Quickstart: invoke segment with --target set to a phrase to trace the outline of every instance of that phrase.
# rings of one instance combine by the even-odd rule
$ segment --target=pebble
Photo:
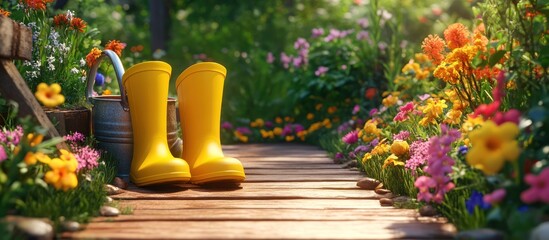
[[[549,238],[549,222],[545,222],[543,223],[542,223],[532,230],[531,234],[530,235],[530,240],[548,240]]]
[[[112,198],[108,196],[105,197],[105,202],[108,203],[112,203],[114,201],[113,198]]]
[[[114,195],[122,193],[122,190],[118,187],[114,186],[110,184],[105,184],[104,188],[107,193],[107,195]]]
[[[81,230],[81,224],[75,221],[63,221],[61,225],[63,230],[69,232],[75,232]]]
[[[420,215],[423,216],[433,216],[437,215],[437,211],[436,210],[433,206],[429,205],[423,205],[419,210]]]
[[[379,198],[380,205],[383,206],[393,206],[393,200],[389,198],[381,198],[380,200]]]
[[[392,199],[395,203],[403,203],[408,202],[412,199],[406,196],[399,196]]]
[[[21,220],[16,223],[16,230],[17,234],[20,234],[24,236],[23,239],[29,239],[46,240],[53,239],[54,235],[54,231],[52,225],[44,221],[39,219],[30,218],[26,218]]]
[[[100,209],[100,215],[103,216],[110,217],[114,217],[120,215],[120,210],[116,208],[108,206],[102,206]]]
[[[357,167],[353,167],[348,169],[351,171],[360,171]]]
[[[455,239],[462,240],[470,239],[481,240],[501,240],[505,239],[505,235],[501,232],[496,230],[484,228],[480,228],[482,229],[478,229],[460,232],[455,236]],[[548,238],[543,238],[546,239]]]
[[[380,185],[380,181],[377,180],[372,178],[371,178],[366,177],[359,180],[356,185],[360,188],[362,189],[369,190],[375,190],[376,188],[376,187]]]
[[[126,189],[128,187],[128,183],[121,178],[119,177],[115,177],[113,181],[113,185],[121,189]]]
[[[391,191],[387,189],[380,188],[376,188],[378,189],[375,189],[375,193],[383,195],[384,194],[391,193]]]

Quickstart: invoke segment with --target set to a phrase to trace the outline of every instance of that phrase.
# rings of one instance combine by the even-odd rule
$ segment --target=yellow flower
[[[264,126],[264,120],[260,118],[259,118],[254,121],[250,123],[251,128],[252,127],[255,127],[260,128]]]
[[[288,116],[287,116],[284,118],[285,122],[293,122],[294,119],[292,117]]]
[[[482,116],[480,115],[476,117],[472,117],[471,115],[468,115],[466,120],[463,123],[461,127],[461,132],[463,133],[467,133],[473,131],[475,127],[483,124],[484,122],[484,120]]]
[[[51,162],[51,159],[45,154],[41,152],[32,153],[34,152],[29,152],[25,155],[24,160],[24,161],[28,166],[36,164],[37,161],[48,164]]]
[[[443,121],[448,124],[453,124],[457,125],[457,124],[461,123],[461,118],[462,112],[458,110],[451,109],[451,110],[447,112],[446,117],[447,118]]]
[[[433,98],[429,98],[427,101],[427,105],[423,108],[423,113],[425,113],[427,118],[437,118],[442,114],[444,109],[448,107],[445,100],[433,100]]]
[[[367,153],[363,156],[362,161],[363,164],[372,158],[372,154],[371,153]]]
[[[276,123],[279,124],[283,123],[283,119],[280,117],[276,117],[275,120]]]
[[[297,137],[301,139],[299,140],[305,141],[306,135],[307,137],[308,131],[306,130],[302,130],[304,131],[301,131],[297,133]]]
[[[398,100],[398,97],[392,96],[394,95],[390,95],[386,97],[382,100],[382,104],[387,107],[390,107],[396,104]]]
[[[261,128],[260,133],[262,136],[262,138],[269,138],[273,139],[274,137],[274,132],[272,131],[267,131],[263,129],[262,130]]]
[[[49,107],[55,107],[64,103],[65,99],[65,97],[61,94],[61,87],[60,85],[56,83],[49,85],[45,83],[40,83],[37,87],[37,92],[36,90],[35,96],[44,106]]]
[[[391,152],[396,155],[400,156],[408,153],[409,151],[409,145],[406,141],[400,140],[395,140],[391,146]]]
[[[244,143],[248,142],[248,136],[244,135],[238,131],[234,131],[234,134],[238,140]]]
[[[320,104],[316,104],[315,108],[318,112],[323,106],[323,105],[319,103]]]
[[[312,113],[308,113],[306,117],[308,121],[309,120],[313,120],[314,118],[314,114]]]
[[[313,132],[319,129],[323,126],[322,122],[318,122],[311,124],[311,125],[308,130],[309,132]]]
[[[372,155],[381,155],[386,153],[390,150],[390,146],[388,144],[384,143],[379,143],[371,152]]]
[[[375,121],[369,120],[365,123],[363,130],[368,134],[378,135],[380,132],[380,131],[377,127],[377,123]]]
[[[323,126],[329,129],[330,128],[332,127],[332,124],[330,120],[331,119],[325,118],[322,123]]]
[[[429,61],[429,57],[425,54],[421,53],[416,53],[414,56],[415,61],[420,62],[418,63],[423,63]]]
[[[51,170],[46,173],[44,178],[46,182],[52,185],[57,189],[60,189],[65,191],[74,188],[78,185],[78,181],[75,173],[76,169],[76,164],[72,161],[65,161],[58,158],[53,158],[49,164]]]
[[[295,138],[295,136],[291,135],[289,135],[285,137],[285,141],[288,142],[290,142],[294,140]]]
[[[385,168],[391,164],[393,164],[395,166],[403,166],[405,165],[404,162],[400,161],[397,161],[400,159],[394,154],[390,154],[392,155],[388,156],[384,162],[383,167],[381,168]]]
[[[518,143],[515,139],[519,132],[519,130],[516,124],[508,122],[498,126],[491,120],[484,123],[482,127],[471,132],[469,136],[472,146],[470,151],[466,154],[466,161],[472,166],[481,170],[487,175],[493,175],[499,172],[503,166],[505,161],[515,161],[518,157],[520,153],[520,149]]]
[[[102,93],[102,95],[107,96],[108,95],[112,95],[112,91],[109,89],[105,89]]]
[[[73,161],[77,162],[77,160],[75,156],[70,152],[64,149],[61,149],[59,150],[61,154],[59,157],[61,159],[67,161]]]
[[[279,127],[275,127],[273,130],[274,135],[278,136],[281,135],[281,134],[283,130],[283,129]]]
[[[44,137],[43,135],[39,134],[35,135],[34,133],[29,133],[27,136],[27,138],[29,141],[30,146],[33,147],[41,143]]]

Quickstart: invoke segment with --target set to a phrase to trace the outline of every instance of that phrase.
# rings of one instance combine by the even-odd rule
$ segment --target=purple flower
[[[329,68],[322,66],[321,66],[315,71],[315,75],[318,76],[323,76],[327,71],[328,73]]]
[[[458,148],[458,153],[461,155],[466,155],[468,151],[468,147],[465,145],[463,145]]]
[[[233,129],[233,125],[229,122],[228,121],[224,121],[221,125],[221,128],[225,130],[229,130]]]
[[[362,28],[368,28],[369,26],[369,20],[366,18],[362,18],[357,20],[357,24]]]
[[[274,126],[273,122],[269,121],[266,121],[265,123],[265,127],[268,128],[273,128]]]
[[[275,60],[275,58],[273,54],[271,53],[273,52],[268,52],[267,57],[266,59],[267,63],[272,64]]]
[[[336,29],[330,29],[330,31],[329,35],[324,38],[325,43],[326,42],[330,42],[334,40],[343,36],[344,36],[343,34],[347,35]]]
[[[368,152],[370,149],[370,147],[365,145],[361,145],[357,147],[356,147],[353,152],[353,153],[357,155],[363,153]]]
[[[361,31],[357,33],[356,38],[358,40],[368,40],[370,39],[369,32],[367,31]]]
[[[305,130],[305,128],[300,124],[293,124],[293,128],[295,132],[300,132]]]
[[[382,41],[378,43],[378,47],[380,50],[380,51],[384,52],[388,46],[387,43],[386,43]]]
[[[339,126],[337,130],[339,132],[337,133],[341,133],[349,131],[351,128],[351,124],[349,122],[345,122]]]
[[[358,140],[358,132],[359,131],[355,130],[348,133],[344,136],[342,137],[342,141],[348,144],[352,144],[357,142]]]
[[[378,109],[376,108],[374,108],[370,110],[369,114],[370,116],[374,116],[378,111]]]
[[[0,145],[0,162],[1,162],[7,159],[8,157],[6,152],[4,148],[4,146]]]
[[[339,160],[344,159],[344,154],[340,152],[337,152],[334,157],[336,159],[334,160]]]
[[[474,214],[474,210],[477,206],[484,210],[485,210],[491,207],[490,204],[487,203],[483,201],[483,194],[475,190],[473,190],[471,195],[470,197],[465,203],[467,210],[470,214]]]
[[[237,131],[242,134],[244,135],[248,135],[252,134],[252,131],[247,127],[237,127],[236,130]]]
[[[410,135],[411,134],[407,131],[404,130],[400,132],[399,133],[394,135],[393,138],[393,140],[406,140]]]
[[[284,136],[291,135],[293,131],[292,125],[290,124],[286,124],[288,125],[285,125],[282,131],[281,135]]]
[[[321,28],[316,28],[312,29],[312,37],[315,38],[322,36],[324,34],[324,30]]]
[[[99,73],[97,73],[95,77],[95,85],[98,86],[103,86],[105,82],[105,78],[103,74]]]
[[[76,132],[72,133],[74,134],[69,134],[65,136],[64,137],[65,140],[70,142],[73,143],[84,143],[85,139],[85,137],[82,133]]]

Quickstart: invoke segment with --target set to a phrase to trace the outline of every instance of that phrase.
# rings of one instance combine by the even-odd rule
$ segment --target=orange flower
[[[377,89],[372,87],[371,87],[367,89],[366,88],[365,94],[365,98],[369,100],[372,100],[375,96],[376,98],[377,93]]]
[[[59,14],[55,16],[54,15],[53,21],[54,25],[59,27],[60,26],[66,26],[70,25],[69,20],[66,15],[67,14]]]
[[[143,51],[144,47],[143,45],[139,45],[131,47],[130,51],[135,53]]]
[[[102,51],[97,48],[93,48],[90,52],[86,57],[86,60],[88,67],[92,67],[95,63],[97,59],[101,56]]]
[[[36,10],[42,10],[42,11],[46,9],[46,4],[49,3],[53,2],[53,0],[25,0],[25,4],[29,7]]]
[[[433,62],[434,63],[438,65],[445,58],[442,54],[443,51],[445,46],[445,42],[437,35],[429,35],[422,43],[422,49],[423,51]]]
[[[448,26],[448,27],[444,32],[444,36],[449,48],[452,49],[459,48],[465,46],[469,41],[469,34],[470,34],[468,30],[463,24],[459,23],[455,23]]]
[[[84,32],[86,27],[87,27],[86,22],[80,18],[75,17],[71,20],[70,24],[71,28],[72,29],[76,30],[80,32]]]
[[[107,50],[111,50],[117,54],[119,56],[121,56],[122,51],[126,46],[126,44],[121,42],[117,40],[111,40],[105,45],[105,49]]]
[[[9,17],[11,14],[12,13],[1,8],[0,9],[0,15],[2,15],[6,17]]]

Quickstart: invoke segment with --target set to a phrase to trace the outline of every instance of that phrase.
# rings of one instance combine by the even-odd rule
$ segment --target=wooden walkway
[[[112,197],[121,200],[121,206],[132,206],[133,215],[123,215],[112,218],[101,217],[93,220],[84,231],[73,233],[65,233],[63,237],[85,239],[263,239],[433,239],[452,238],[453,228],[442,219],[419,217],[416,210],[381,207],[378,200],[379,196],[372,191],[358,189],[355,182],[362,177],[359,172],[342,169],[340,165],[334,164],[321,149],[313,146],[296,144],[249,144],[224,146],[226,156],[238,157],[243,162],[247,176],[246,181],[237,189],[206,189],[188,184],[150,188],[138,188],[132,185],[123,193]]]

